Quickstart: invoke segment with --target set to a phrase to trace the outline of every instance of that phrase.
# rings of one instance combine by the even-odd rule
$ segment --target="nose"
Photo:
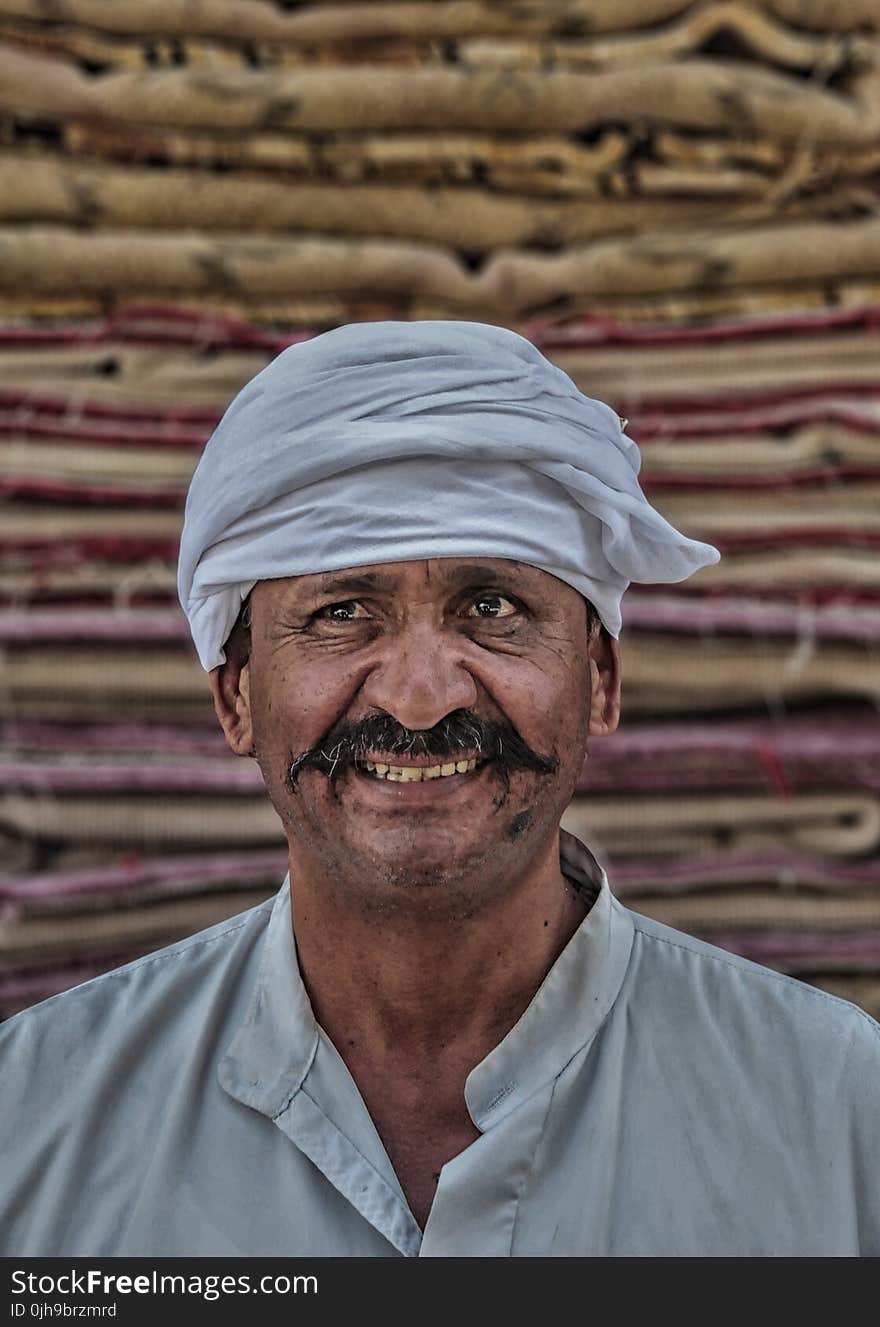
[[[411,730],[431,729],[455,709],[474,709],[477,698],[477,684],[462,659],[463,643],[454,632],[445,631],[428,620],[410,620],[388,635],[379,661],[369,674],[361,689],[362,699],[371,706],[393,715],[401,725]]]

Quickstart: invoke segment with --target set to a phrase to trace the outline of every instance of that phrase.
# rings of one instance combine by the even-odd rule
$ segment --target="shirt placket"
[[[495,1123],[481,1120],[482,1136],[443,1167],[419,1251],[419,1257],[510,1257],[514,1252],[520,1199],[530,1176],[549,1113],[555,1083],[554,1079],[520,1103],[512,1106],[509,1098],[504,1098],[505,1114]]]
[[[381,1175],[364,1155],[305,1090],[301,1089],[274,1122],[322,1173],[325,1177],[386,1240],[404,1256],[417,1256],[421,1240],[421,1232],[408,1207],[386,1178]]]

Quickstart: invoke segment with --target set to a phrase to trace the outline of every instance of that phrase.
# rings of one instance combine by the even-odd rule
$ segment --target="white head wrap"
[[[630,581],[674,583],[720,558],[714,547],[684,537],[649,505],[638,483],[640,453],[611,408],[587,397],[528,341],[512,331],[471,321],[371,322],[340,327],[285,350],[237,394],[208,442],[190,484],[180,547],[178,590],[202,664],[208,671],[225,661],[224,646],[244,600],[258,581],[387,562],[472,555],[519,560],[560,578],[592,602],[611,636],[621,631],[620,600]]]

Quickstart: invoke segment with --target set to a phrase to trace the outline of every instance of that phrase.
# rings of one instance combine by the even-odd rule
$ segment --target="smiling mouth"
[[[396,766],[390,763],[365,761],[356,763],[357,772],[366,777],[393,782],[422,782],[469,774],[481,768],[488,761],[471,759],[440,763],[430,766]]]

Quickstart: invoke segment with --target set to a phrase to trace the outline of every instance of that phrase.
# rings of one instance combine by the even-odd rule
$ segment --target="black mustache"
[[[554,774],[560,763],[555,755],[545,756],[533,750],[510,725],[481,719],[463,710],[449,713],[434,729],[412,731],[404,728],[390,715],[373,716],[356,723],[343,725],[331,732],[315,747],[296,757],[290,754],[286,776],[288,790],[295,793],[299,775],[306,770],[316,769],[324,773],[332,783],[373,750],[387,755],[404,754],[410,757],[436,756],[438,763],[447,763],[475,754],[479,760],[492,759],[507,787],[511,773],[523,770],[542,775]]]

